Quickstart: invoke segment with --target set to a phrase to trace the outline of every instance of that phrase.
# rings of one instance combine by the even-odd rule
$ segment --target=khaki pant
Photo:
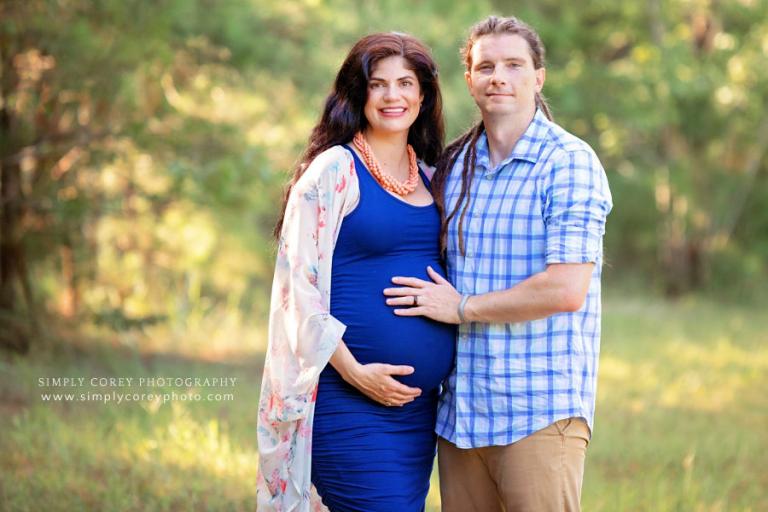
[[[580,417],[561,420],[511,445],[466,449],[461,449],[440,437],[438,444],[438,458],[442,512],[566,512],[580,511],[580,500],[586,450],[590,436],[588,426]]]

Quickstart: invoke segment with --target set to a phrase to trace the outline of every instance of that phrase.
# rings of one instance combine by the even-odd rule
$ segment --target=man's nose
[[[497,85],[507,84],[507,78],[503,70],[496,66],[491,76],[491,80],[492,84]]]

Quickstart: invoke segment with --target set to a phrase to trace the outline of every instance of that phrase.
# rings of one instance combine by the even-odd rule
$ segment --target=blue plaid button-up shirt
[[[613,204],[605,173],[594,151],[584,142],[564,130],[538,112],[510,155],[496,167],[491,169],[486,135],[478,139],[475,177],[471,185],[470,204],[462,226],[466,255],[458,250],[458,212],[450,224],[447,254],[449,278],[460,293],[479,294],[510,288],[555,263],[595,263],[585,304],[580,310],[522,323],[466,323],[459,326],[455,367],[446,380],[440,400],[436,430],[440,436],[463,448],[510,444],[564,418],[583,417],[592,430],[594,411],[600,337],[600,282],[604,225]],[[455,207],[461,190],[462,151],[446,183],[446,207],[449,212]]]

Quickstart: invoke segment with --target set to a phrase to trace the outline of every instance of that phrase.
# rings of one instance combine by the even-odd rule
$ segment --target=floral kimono
[[[268,347],[259,404],[258,425],[259,471],[257,486],[258,511],[309,512],[326,510],[311,483],[311,448],[313,419],[319,375],[336,349],[347,327],[330,314],[330,291],[333,251],[344,216],[355,208],[359,199],[359,187],[353,159],[350,152],[336,145],[316,157],[292,189],[288,202],[279,244],[271,297]]]

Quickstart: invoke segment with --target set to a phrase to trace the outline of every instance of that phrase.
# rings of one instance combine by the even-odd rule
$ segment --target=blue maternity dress
[[[386,303],[383,288],[392,286],[392,276],[412,276],[430,280],[426,272],[427,265],[445,275],[439,252],[440,219],[434,203],[423,207],[411,205],[393,196],[381,188],[354,152],[353,153],[361,198],[356,208],[344,218],[333,254],[331,289],[331,314],[347,326],[343,339],[359,363],[383,363],[414,366],[415,373],[396,378],[407,385],[422,388],[422,396],[402,407],[387,407],[375,402],[344,381],[329,363],[320,375],[313,427],[312,454],[312,480],[325,504],[333,512],[361,511],[418,512],[423,511],[435,454],[436,436],[434,432],[439,387],[454,363],[455,328],[423,317],[398,317]]]

